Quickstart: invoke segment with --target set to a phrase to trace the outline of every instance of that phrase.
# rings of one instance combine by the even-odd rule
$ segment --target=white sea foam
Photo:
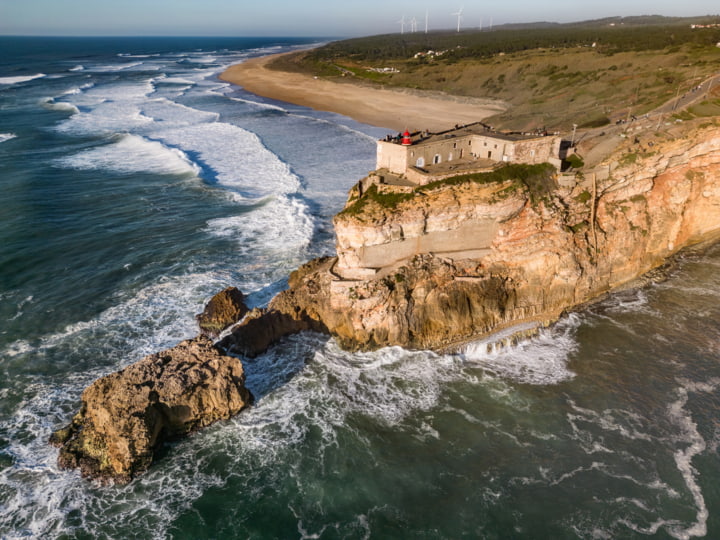
[[[175,127],[180,127],[204,123],[211,123],[219,120],[219,114],[215,112],[202,111],[180,104],[174,102],[166,98],[154,98],[142,104],[142,113],[146,116],[152,118],[158,125],[154,126],[155,129],[161,129]]]
[[[289,167],[263,146],[260,140],[255,134],[227,123],[216,122],[198,124],[179,129],[167,130],[157,136],[170,145],[198,155],[199,160],[214,171],[216,183],[232,190],[243,199],[255,199],[272,195],[292,193],[300,187],[299,179],[290,171]]]
[[[16,138],[16,135],[13,133],[0,133],[0,143],[7,141],[11,139]]]
[[[132,62],[121,64],[108,64],[98,65],[86,68],[88,70],[94,72],[113,72],[120,71],[129,70],[136,67],[143,66],[144,62],[140,61],[136,62]]]
[[[720,385],[720,380],[712,380],[704,382],[695,383],[688,381],[679,381],[683,384],[677,391],[678,399],[668,407],[668,415],[672,422],[680,429],[679,440],[686,447],[676,450],[674,457],[678,469],[683,478],[696,506],[696,522],[685,528],[674,525],[668,527],[669,532],[676,538],[680,540],[686,540],[693,537],[701,537],[707,535],[707,523],[709,512],[700,486],[697,479],[698,473],[692,465],[693,458],[706,450],[707,446],[690,414],[685,408],[691,393],[714,393]]]
[[[46,75],[42,73],[37,73],[39,74],[24,76],[20,76],[0,77],[0,85],[9,85],[21,83],[44,77],[46,77]]]
[[[245,262],[245,272],[250,290],[260,289],[285,276],[296,266],[307,259],[306,251],[314,232],[314,223],[305,204],[296,198],[279,195],[270,198],[251,211],[235,216],[215,219],[208,222],[207,230],[210,234],[231,238],[236,244],[235,251]]]
[[[53,98],[48,97],[41,101],[42,106],[47,109],[65,112],[69,112],[75,114],[80,112],[77,106],[71,103],[64,101],[57,101]]]
[[[168,84],[181,85],[191,85],[196,82],[187,78],[181,77],[163,77],[155,80],[156,83]]]
[[[187,155],[180,150],[168,147],[157,141],[153,141],[137,135],[121,135],[116,142],[91,149],[61,159],[57,162],[65,167],[90,170],[103,169],[126,173],[139,172],[149,172],[157,174],[181,174],[199,175],[201,171],[199,167],[189,159]]]
[[[575,331],[580,324],[579,315],[571,314],[547,329],[540,329],[537,336],[524,340],[513,346],[497,347],[492,346],[493,341],[502,341],[507,336],[492,336],[488,339],[467,345],[462,352],[463,358],[468,362],[477,364],[497,375],[523,383],[540,385],[555,384],[571,379],[576,375],[566,367],[570,357],[577,349],[577,342],[574,336]],[[527,328],[516,328],[522,332]]]
[[[235,97],[227,97],[232,101],[250,105],[250,106],[255,107],[261,109],[274,110],[282,112],[287,112],[287,109],[283,108],[283,107],[267,103],[264,103],[250,99],[239,98]]]
[[[459,375],[458,364],[452,357],[442,357],[426,352],[412,352],[397,348],[389,348],[370,353],[353,354],[343,351],[333,342],[322,336],[309,334],[289,338],[247,366],[248,385],[259,399],[256,407],[232,421],[248,435],[241,438],[247,441],[247,447],[261,453],[269,449],[267,438],[272,437],[271,447],[285,447],[300,443],[307,435],[308,429],[319,430],[325,445],[334,444],[338,426],[346,425],[346,416],[356,414],[367,416],[389,425],[399,424],[413,412],[430,409],[438,402],[444,382]],[[420,431],[426,435],[427,431],[421,426]]]
[[[185,59],[186,62],[196,63],[209,64],[215,63],[217,61],[217,57],[213,56],[205,55],[198,56],[194,55],[188,55]]]
[[[69,69],[69,71],[74,72],[82,71],[86,68],[82,65],[77,65],[72,68]]]
[[[147,95],[153,92],[154,88],[150,81],[133,83],[118,83],[98,85],[86,89],[80,94],[66,96],[67,101],[80,108],[80,113],[74,115],[58,125],[57,129],[62,132],[90,134],[116,133],[120,132],[141,130],[148,127],[154,121],[141,113],[140,106],[146,99]]]
[[[603,432],[613,432],[628,440],[652,441],[652,436],[647,433],[647,427],[643,419],[636,414],[622,409],[607,409],[600,412],[578,406],[572,399],[568,403],[573,412],[567,414],[568,421],[577,439],[581,441],[585,440],[585,430],[578,424],[583,423],[589,423],[601,428]]]

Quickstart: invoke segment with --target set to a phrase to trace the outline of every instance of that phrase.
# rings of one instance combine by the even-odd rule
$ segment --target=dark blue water
[[[81,390],[98,377],[196,333],[194,317],[210,294],[236,284],[259,306],[285,286],[288,272],[309,258],[334,251],[330,217],[342,207],[348,187],[374,167],[375,139],[386,132],[339,116],[261,99],[216,79],[225,67],[250,57],[307,45],[307,39],[78,39],[0,38],[0,529],[0,538],[720,538],[718,510],[720,379],[720,249],[685,256],[666,282],[612,296],[512,349],[489,354],[477,346],[453,357],[394,349],[349,355],[321,335],[294,336],[246,365],[249,386],[258,399],[253,408],[174,445],[146,475],[123,487],[98,487],[56,467],[57,450],[46,445],[47,437],[77,411]]]

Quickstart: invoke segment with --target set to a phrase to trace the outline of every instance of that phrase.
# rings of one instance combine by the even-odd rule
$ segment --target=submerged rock
[[[244,301],[244,296],[242,292],[235,287],[229,287],[214,295],[206,305],[202,313],[195,315],[201,332],[209,337],[214,339],[218,337],[223,330],[239,321],[249,310]]]
[[[61,448],[58,463],[63,468],[79,468],[83,476],[125,483],[147,469],[164,441],[175,439],[221,419],[228,419],[248,405],[253,397],[245,387],[243,367],[239,359],[227,356],[220,352],[206,336],[200,336],[183,342],[172,348],[146,357],[122,370],[97,380],[83,392],[81,409],[69,426],[54,432],[50,442]]]

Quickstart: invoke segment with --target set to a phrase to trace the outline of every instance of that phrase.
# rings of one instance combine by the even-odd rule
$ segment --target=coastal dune
[[[268,66],[279,54],[252,59],[230,67],[219,76],[223,80],[240,86],[248,91],[261,96],[304,106],[319,110],[338,113],[352,118],[360,122],[397,131],[409,130],[427,130],[437,132],[451,128],[456,124],[468,124],[505,111],[508,105],[498,100],[459,97],[433,92],[380,88],[349,82],[337,82],[316,78],[305,74],[274,70]]]

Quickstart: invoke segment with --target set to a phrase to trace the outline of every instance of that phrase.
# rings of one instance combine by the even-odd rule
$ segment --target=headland
[[[330,334],[346,350],[369,350],[390,346],[453,352],[466,343],[512,327],[524,332],[557,319],[562,312],[584,304],[655,269],[684,248],[720,238],[720,118],[715,112],[719,99],[714,75],[696,86],[689,98],[678,96],[653,112],[600,128],[560,133],[542,129],[522,132],[497,131],[479,121],[504,105],[475,103],[330,81],[267,69],[267,57],[229,68],[222,77],[264,96],[348,115],[360,121],[404,132],[378,141],[376,169],[351,188],[345,208],[334,217],[337,255],[309,261],[290,275],[289,288],[272,299],[266,308],[245,309],[241,293],[227,294],[201,317],[211,330],[201,329],[201,335],[97,381],[84,392],[81,410],[68,427],[57,431],[52,441],[62,447],[60,465],[80,468],[89,476],[125,481],[146,469],[163,439],[176,437],[239,411],[251,401],[237,357],[254,357],[288,334],[309,330]],[[201,387],[196,401],[217,403],[214,407],[190,407],[175,398]],[[121,418],[130,410],[137,423],[125,425],[107,411]],[[116,404],[116,387],[123,387],[123,401]],[[120,432],[108,432],[106,425],[120,426]]]

